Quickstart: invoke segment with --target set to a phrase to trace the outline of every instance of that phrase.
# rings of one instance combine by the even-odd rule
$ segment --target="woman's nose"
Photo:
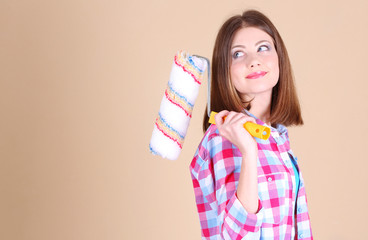
[[[252,54],[250,55],[248,55],[247,64],[249,68],[254,68],[260,66],[261,64],[258,58]]]

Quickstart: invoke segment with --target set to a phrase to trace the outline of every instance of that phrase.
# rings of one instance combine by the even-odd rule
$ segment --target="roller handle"
[[[269,137],[271,132],[269,127],[268,129],[268,127],[253,123],[254,122],[246,122],[243,126],[252,136],[265,140],[267,140]],[[215,124],[215,121],[214,116],[218,113],[212,111],[210,115],[209,122],[209,123],[214,124]]]

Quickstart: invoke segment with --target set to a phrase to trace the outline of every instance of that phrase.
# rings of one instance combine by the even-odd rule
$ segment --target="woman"
[[[303,180],[295,157],[290,148],[288,135],[286,127],[292,125],[302,125],[303,121],[295,88],[290,64],[286,48],[277,30],[269,19],[258,11],[250,10],[227,20],[220,29],[215,43],[212,62],[211,110],[219,112],[215,117],[216,125],[209,125],[207,115],[205,114],[203,125],[206,132],[197,150],[190,166],[203,239],[313,239],[312,235]],[[243,124],[248,121],[271,127],[271,137],[267,140],[255,139],[243,128]]]

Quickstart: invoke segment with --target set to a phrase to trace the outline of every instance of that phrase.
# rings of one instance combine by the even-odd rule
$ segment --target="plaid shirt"
[[[295,196],[296,192],[294,172],[292,164],[296,164],[298,170],[296,159],[290,148],[287,129],[283,125],[278,125],[277,129],[271,127],[271,137],[267,140],[256,139],[258,147],[258,157],[257,161],[258,171],[258,185],[259,209],[256,214],[248,213],[237,198],[236,191],[240,174],[242,159],[241,153],[231,142],[220,136],[216,125],[211,125],[208,129],[198,148],[190,166],[196,201],[202,233],[202,239],[287,239],[313,239],[311,229],[303,178],[299,171],[300,183],[297,197]],[[256,119],[258,124],[265,125],[262,121]]]

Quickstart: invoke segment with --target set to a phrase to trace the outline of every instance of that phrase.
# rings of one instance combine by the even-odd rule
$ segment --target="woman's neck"
[[[270,120],[271,106],[271,96],[264,98],[255,97],[251,103],[251,107],[249,111],[251,113],[266,124],[270,125],[269,118]]]

